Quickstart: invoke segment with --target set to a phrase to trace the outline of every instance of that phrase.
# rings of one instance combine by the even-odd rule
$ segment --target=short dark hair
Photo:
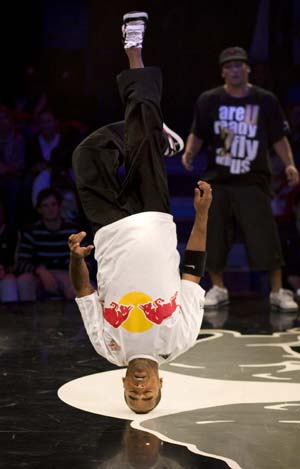
[[[126,402],[130,409],[134,411],[137,414],[145,414],[151,412],[159,403],[161,399],[161,390],[160,388],[157,396],[156,401],[153,407],[150,409],[146,411],[137,411],[131,408],[128,403],[126,396],[125,392],[124,394],[124,398]]]
[[[47,188],[40,191],[37,197],[37,200],[36,207],[39,208],[44,200],[52,196],[56,198],[58,204],[61,205],[62,201],[62,197],[59,191],[52,187],[48,188]]]

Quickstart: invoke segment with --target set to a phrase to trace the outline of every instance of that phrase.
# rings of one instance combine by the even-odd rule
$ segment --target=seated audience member
[[[279,232],[285,263],[284,270],[283,268],[284,280],[289,288],[290,287],[294,290],[296,299],[300,301],[300,189],[294,193],[294,197],[292,209],[292,214],[288,219],[280,220],[278,224]]]
[[[16,131],[11,112],[6,108],[2,106],[0,109],[0,196],[3,201],[5,212],[7,217],[6,222],[11,227],[15,227],[16,223],[16,218],[18,197],[21,185],[21,179],[25,161],[25,142],[23,136]]]
[[[17,112],[20,113],[26,114],[30,116],[35,116],[39,114],[47,105],[48,100],[47,96],[46,89],[39,71],[34,65],[28,64],[24,70],[24,74],[22,82],[23,82],[23,89],[19,91],[18,95],[16,96],[15,107]]]
[[[66,129],[62,132],[58,123],[53,113],[49,110],[43,110],[38,117],[38,132],[31,140],[28,145],[27,174],[23,186],[23,199],[22,203],[23,211],[31,222],[35,221],[35,211],[37,196],[41,190],[53,186],[57,187],[63,196],[63,204],[62,206],[63,214],[66,220],[74,220],[77,216],[78,208],[73,190],[74,184],[72,180],[71,165],[71,159],[72,153],[78,142],[78,133],[74,131],[69,131]],[[24,225],[25,220],[21,219],[21,225]]]
[[[61,196],[55,189],[51,188],[40,191],[36,206],[40,216],[40,220],[33,224],[30,229],[25,230],[22,235],[17,255],[17,265],[19,297],[21,301],[33,301],[39,299],[55,297],[59,296],[65,299],[72,299],[75,295],[69,279],[68,271],[69,261],[68,239],[70,235],[78,231],[78,227],[74,223],[66,222],[61,215]]]
[[[276,155],[272,155],[271,161],[273,178],[272,179],[272,189],[273,195],[272,204],[272,211],[277,224],[279,236],[285,264],[282,271],[283,277],[283,283],[286,288],[291,288],[295,293],[295,298],[300,301],[300,187],[299,183],[296,187],[290,187],[285,184],[285,180],[284,167],[281,161]]]
[[[31,140],[28,147],[28,161],[27,165],[30,169],[33,175],[36,175],[49,166],[52,158],[60,161],[61,166],[68,168],[71,168],[71,163],[72,153],[78,142],[76,136],[67,134],[67,132],[62,133],[59,128],[59,125],[52,111],[48,110],[43,110],[38,117],[38,125],[39,131]]]
[[[16,245],[16,232],[11,230],[5,223],[5,214],[3,205],[0,201],[0,302],[13,302],[18,301],[18,297],[17,284],[16,279],[12,272],[14,261],[14,257]]]
[[[35,176],[43,170],[47,168],[50,163],[53,153],[59,153],[60,159],[64,159],[69,158],[69,166],[71,166],[71,156],[66,155],[68,146],[58,127],[58,123],[56,120],[54,115],[51,111],[45,110],[40,113],[38,117],[38,133],[30,140],[28,147],[28,161],[27,165],[30,169],[33,175]]]
[[[47,169],[42,170],[36,177],[33,183],[31,197],[33,207],[36,208],[39,193],[43,190],[51,187],[55,187],[62,197],[61,212],[63,218],[67,221],[78,221],[80,214],[80,206],[77,195],[75,183],[73,179],[73,173],[71,169],[64,166],[64,162],[60,160],[58,156],[50,159],[51,160]]]
[[[291,127],[291,133],[290,137],[291,145],[295,160],[296,163],[299,167],[300,159],[300,103],[295,103],[290,107],[288,116]]]

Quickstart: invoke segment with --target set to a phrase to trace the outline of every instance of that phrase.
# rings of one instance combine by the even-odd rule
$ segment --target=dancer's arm
[[[199,283],[201,276],[197,270],[197,266],[205,263],[206,252],[206,243],[207,225],[208,213],[212,198],[212,194],[210,184],[199,180],[198,186],[195,190],[194,197],[194,207],[196,212],[193,227],[187,244],[183,262],[182,265],[182,279],[192,281],[196,283]],[[193,273],[193,265],[195,268],[195,276]]]
[[[80,244],[86,235],[85,231],[76,234],[72,234],[69,238],[70,257],[69,272],[71,281],[75,291],[77,297],[81,297],[86,296],[91,294],[95,291],[90,282],[89,277],[89,272],[86,264],[85,259],[90,253],[95,246],[90,245],[86,247],[81,247]]]

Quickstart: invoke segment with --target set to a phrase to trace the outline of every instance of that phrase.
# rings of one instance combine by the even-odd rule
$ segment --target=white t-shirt
[[[193,345],[199,332],[203,316],[204,290],[197,284],[180,278],[179,267],[180,258],[177,248],[176,226],[171,215],[158,212],[145,212],[129,216],[98,230],[94,239],[95,255],[98,265],[97,281],[98,285],[98,292],[81,298],[76,298],[87,332],[96,351],[114,364],[125,367],[132,358],[143,357],[150,358],[160,363],[172,360],[176,356],[182,353]]]

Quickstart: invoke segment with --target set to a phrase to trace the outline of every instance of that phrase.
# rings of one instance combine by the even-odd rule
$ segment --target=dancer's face
[[[245,85],[248,81],[248,77],[250,72],[250,68],[246,62],[240,61],[229,61],[223,65],[222,70],[222,76],[224,80],[226,85],[233,87],[240,87]]]
[[[156,406],[160,399],[160,395],[162,384],[162,379],[159,378],[157,365],[156,363],[146,359],[135,359],[130,362],[126,374],[125,378],[123,378],[124,394],[126,402],[130,409],[137,413],[146,413],[153,409]]]

